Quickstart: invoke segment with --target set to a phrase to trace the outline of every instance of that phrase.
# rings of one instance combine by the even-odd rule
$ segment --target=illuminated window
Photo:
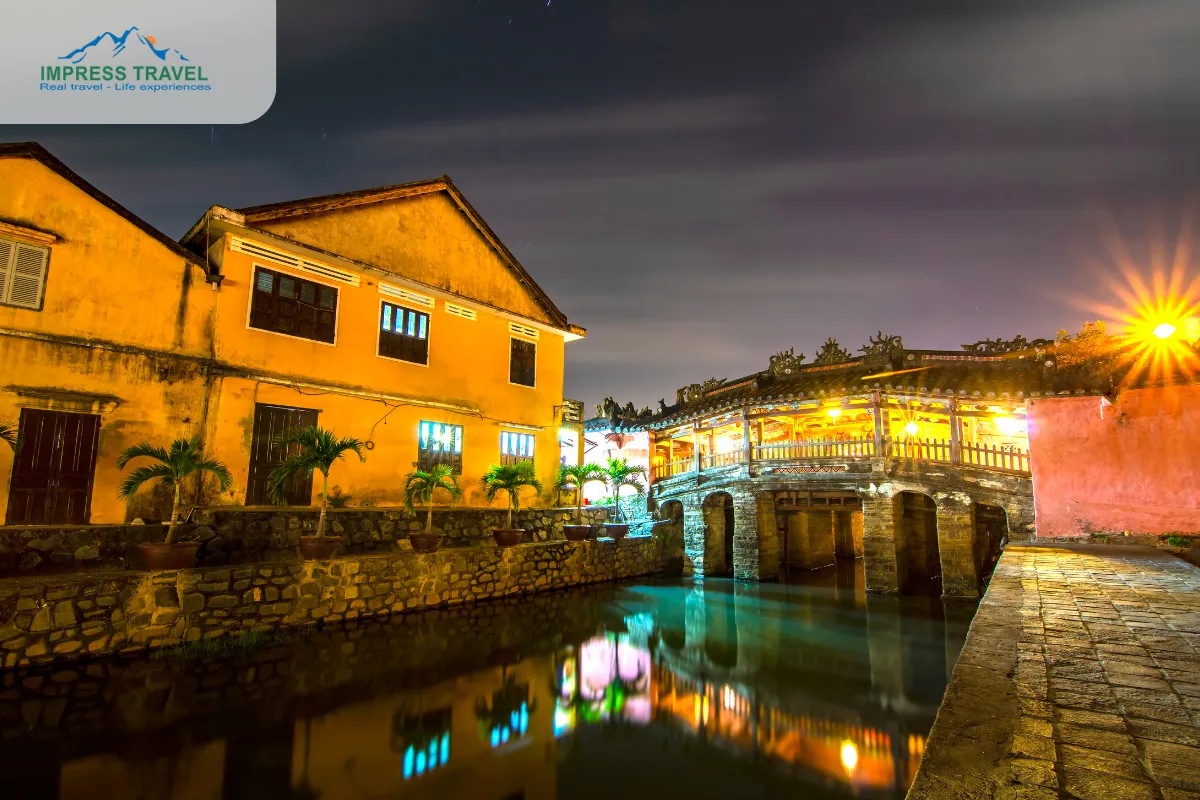
[[[535,383],[536,361],[536,343],[516,338],[511,338],[510,367],[510,383],[533,387]]]
[[[328,343],[334,343],[338,293],[337,289],[261,268],[256,268],[250,318],[250,327]]]
[[[501,464],[514,464],[526,460],[534,460],[534,436],[530,434],[501,431],[500,438]]]
[[[429,315],[425,313],[384,302],[382,305],[378,354],[382,356],[422,364],[428,364]]]
[[[31,245],[7,239],[0,239],[0,304],[33,310],[41,310],[43,301],[49,254],[48,248]]]
[[[462,474],[462,461],[463,427],[449,424],[421,421],[419,428],[418,468],[428,472],[434,465],[445,464],[450,466],[455,474]]]

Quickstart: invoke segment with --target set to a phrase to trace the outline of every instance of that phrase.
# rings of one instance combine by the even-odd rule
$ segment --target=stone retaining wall
[[[0,583],[0,661],[4,668],[82,656],[131,652],[254,630],[269,630],[349,620],[527,594],[657,573],[661,569],[658,542],[651,536],[619,541],[549,542],[512,547],[449,548],[427,556],[409,552],[343,557],[323,562],[270,562],[214,569],[202,568],[160,573],[113,572],[13,579]]]
[[[0,528],[0,577],[114,569],[140,569],[145,567],[137,543],[164,540],[166,527],[157,525],[40,526]],[[320,510],[308,507],[268,508],[196,508],[189,525],[179,531],[179,540],[200,539],[199,566],[216,566],[295,559],[295,547],[301,535],[315,532]],[[425,515],[400,508],[330,509],[327,514],[328,533],[345,537],[340,553],[357,554],[405,549],[409,532],[424,530]],[[495,509],[459,508],[434,510],[434,531],[447,537],[443,547],[479,546],[490,541],[490,530],[507,525],[505,511]],[[514,526],[528,531],[526,542],[564,540],[562,526],[574,522],[574,509],[524,509],[514,514]],[[584,524],[599,525],[607,519],[610,510],[605,507],[583,508]]]

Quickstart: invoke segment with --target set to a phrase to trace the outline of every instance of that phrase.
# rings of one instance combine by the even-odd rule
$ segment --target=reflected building
[[[811,797],[903,797],[915,774],[951,667],[970,620],[970,604],[944,608],[937,598],[861,595],[862,571],[851,564],[791,583],[655,583],[596,591],[571,609],[579,618],[553,628],[544,646],[496,647],[516,634],[509,620],[493,620],[494,630],[508,633],[481,643],[478,661],[458,667],[441,656],[419,657],[421,638],[386,639],[387,626],[364,626],[363,651],[346,652],[344,632],[330,630],[328,642],[279,651],[255,664],[229,666],[215,660],[187,666],[144,662],[110,670],[109,682],[62,684],[75,694],[68,700],[0,704],[0,717],[52,720],[0,751],[8,794],[30,800],[268,800],[353,800],[385,797],[490,800],[585,798],[621,790],[632,797],[666,774],[682,793],[721,797],[741,786],[745,799],[796,791]],[[83,714],[98,711],[97,722],[76,735]],[[125,690],[138,683],[146,688],[140,695]],[[514,611],[514,621],[534,618]]]

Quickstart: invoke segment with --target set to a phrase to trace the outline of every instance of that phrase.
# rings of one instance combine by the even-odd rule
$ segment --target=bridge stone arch
[[[734,537],[736,521],[734,510],[734,497],[729,491],[721,490],[708,494],[701,503],[704,526],[704,548],[702,560],[704,576],[714,575],[732,574],[734,565]]]
[[[930,493],[914,488],[906,488],[893,496],[897,568],[900,589],[903,593],[914,594],[942,593],[940,578],[943,573],[940,556],[941,546],[937,512],[938,506],[936,498]]]

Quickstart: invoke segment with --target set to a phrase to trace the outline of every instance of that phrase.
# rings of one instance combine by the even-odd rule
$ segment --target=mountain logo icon
[[[108,60],[118,60],[121,56],[131,53],[145,55],[147,51],[159,61],[166,63],[186,63],[190,61],[177,49],[165,47],[160,48],[155,37],[143,33],[136,27],[131,27],[119,35],[107,30],[85,44],[58,58],[74,64],[81,64],[90,58],[94,60],[103,59],[107,54]]]

